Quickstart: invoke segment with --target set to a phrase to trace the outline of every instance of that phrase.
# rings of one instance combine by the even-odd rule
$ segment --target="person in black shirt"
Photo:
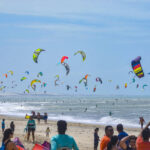
[[[99,139],[98,133],[99,129],[100,128],[96,128],[94,134],[94,150],[97,150]]]

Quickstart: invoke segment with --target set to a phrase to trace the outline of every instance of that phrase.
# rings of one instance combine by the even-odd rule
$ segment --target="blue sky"
[[[41,71],[45,74],[41,79],[42,83],[47,81],[48,85],[46,89],[48,93],[65,94],[73,94],[74,88],[69,92],[66,91],[65,86],[67,83],[73,87],[77,84],[79,88],[79,94],[93,94],[92,90],[95,84],[95,79],[98,75],[103,79],[104,85],[97,85],[97,92],[94,94],[103,95],[109,94],[149,95],[150,85],[143,91],[135,88],[136,84],[129,84],[128,89],[124,89],[124,83],[131,83],[132,77],[127,74],[131,69],[131,62],[135,57],[140,56],[142,57],[142,64],[145,74],[145,78],[141,79],[136,78],[136,83],[138,83],[142,86],[144,84],[149,84],[150,78],[147,74],[150,70],[150,48],[150,1],[146,0],[138,1],[140,0],[93,0],[78,0],[74,1],[70,0],[57,0],[53,1],[49,0],[21,0],[23,1],[15,0],[1,0],[0,5],[0,54],[1,71],[0,78],[9,86],[11,85],[11,81],[15,80],[18,85],[17,89],[8,89],[5,91],[19,92],[23,92],[27,87],[31,80],[35,78],[38,72]],[[64,68],[60,65],[56,65],[64,55],[69,56],[68,62],[71,68],[70,75],[66,77]],[[32,55],[35,49],[42,48],[47,50],[40,55],[38,64],[35,64],[32,59]],[[83,85],[78,85],[78,81],[87,73],[92,75],[90,76],[88,81],[89,85],[89,90],[85,90]],[[65,83],[64,86],[58,87],[54,87],[54,77],[56,74],[60,74],[61,81]],[[79,50],[84,50],[88,57],[84,63],[79,55],[73,56],[74,53]],[[30,75],[27,80],[22,83],[19,81],[21,77],[26,75],[23,73],[27,70],[30,70]],[[14,70],[14,76],[4,80],[3,74],[10,70]],[[120,90],[116,91],[114,87],[118,84],[121,88]],[[110,79],[114,80],[111,84],[107,82]],[[40,88],[38,87],[36,92],[42,92]]]

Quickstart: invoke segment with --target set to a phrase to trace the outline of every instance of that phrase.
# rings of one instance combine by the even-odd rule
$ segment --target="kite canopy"
[[[127,88],[127,83],[125,83],[125,88]]]
[[[23,77],[19,80],[22,81],[23,81],[27,79],[27,77]]]
[[[143,85],[143,89],[149,85],[145,84]]]
[[[25,71],[26,74],[29,75],[29,71]]]
[[[47,85],[47,83],[43,82],[44,83],[40,86],[43,87],[45,88]]]
[[[10,73],[12,75],[13,75],[13,71],[12,72],[11,70],[7,72]]]
[[[133,70],[137,77],[141,78],[144,77],[144,73],[140,62],[141,61],[141,57],[139,56],[135,59],[131,62],[131,63]]]
[[[79,52],[81,55],[84,62],[86,58],[86,55],[84,51],[78,51],[73,55],[77,55]]]
[[[68,85],[66,85],[67,90],[71,89],[72,88]]]
[[[41,81],[37,79],[35,79],[31,81],[31,85],[32,89],[35,89],[33,85],[36,83],[41,83]]]
[[[96,82],[100,82],[102,84],[103,83],[101,78],[99,77],[97,77],[96,80]]]
[[[27,92],[29,95],[29,90],[27,89],[24,91]]]
[[[43,73],[41,72],[40,71],[37,75],[37,77],[42,76],[43,76]]]
[[[65,60],[69,58],[68,56],[63,56],[61,59],[61,64],[64,63]]]
[[[36,49],[33,54],[33,61],[36,63],[38,63],[38,58],[41,52],[46,50],[42,49],[38,48],[40,49]]]
[[[6,74],[3,75],[7,78],[9,76]]]

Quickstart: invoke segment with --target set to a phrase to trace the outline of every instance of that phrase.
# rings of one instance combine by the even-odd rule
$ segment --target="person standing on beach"
[[[27,141],[29,141],[30,135],[31,131],[32,132],[32,136],[33,142],[34,144],[35,139],[35,135],[34,134],[36,127],[35,119],[34,121],[31,115],[29,121],[28,119],[27,127],[28,133],[27,137]]]
[[[5,119],[2,119],[1,125],[2,129],[3,134],[4,133],[5,127]]]
[[[124,131],[123,125],[122,124],[118,124],[117,126],[118,136],[119,142],[125,137],[129,135],[125,132]],[[127,140],[126,144],[127,142],[127,146],[129,144]]]
[[[150,138],[150,131],[149,126],[150,128],[150,121],[146,126],[141,132],[136,141],[136,146],[137,150],[150,150],[150,140],[149,142]]]
[[[105,129],[105,134],[103,138],[101,139],[100,146],[100,150],[105,150],[106,149],[109,142],[110,142],[112,135],[113,137],[114,131],[112,126],[106,126]]]
[[[40,124],[40,121],[41,117],[39,112],[38,111],[37,116],[38,124]]]
[[[14,133],[15,127],[15,125],[13,121],[10,123],[10,128]]]
[[[49,137],[50,131],[49,127],[47,127],[46,132],[46,137]]]
[[[47,113],[44,113],[44,119],[46,125],[47,123],[48,116]]]
[[[62,149],[66,150],[64,149],[69,150],[67,149],[73,150],[71,149],[75,150],[79,150],[79,149],[73,137],[70,136],[65,134],[65,133],[67,129],[67,122],[63,120],[59,120],[57,123],[58,131],[59,134],[55,136],[54,135],[51,139],[51,143],[50,141],[51,145],[51,150],[57,150],[61,149],[64,150]]]
[[[99,139],[98,133],[99,129],[100,128],[96,128],[94,134],[94,150],[97,150]]]
[[[143,117],[139,117],[140,120],[139,123],[141,125],[141,129],[143,129],[143,124],[144,126],[145,121]]]

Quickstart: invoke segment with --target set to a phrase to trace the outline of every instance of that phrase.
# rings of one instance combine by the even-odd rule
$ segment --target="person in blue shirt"
[[[118,136],[119,142],[125,137],[129,135],[125,132],[122,124],[118,124],[117,126]],[[126,141],[126,144],[129,145],[129,141]]]
[[[3,134],[4,133],[5,127],[5,119],[2,119],[1,125],[2,129]]]
[[[66,134],[65,133],[67,129],[67,122],[62,120],[60,120],[57,122],[58,134],[59,135],[53,136],[51,139],[51,143],[50,141],[51,145],[51,150],[62,150],[60,149],[69,150],[73,150],[71,149],[75,150],[79,150],[79,149],[73,137],[70,136]]]

